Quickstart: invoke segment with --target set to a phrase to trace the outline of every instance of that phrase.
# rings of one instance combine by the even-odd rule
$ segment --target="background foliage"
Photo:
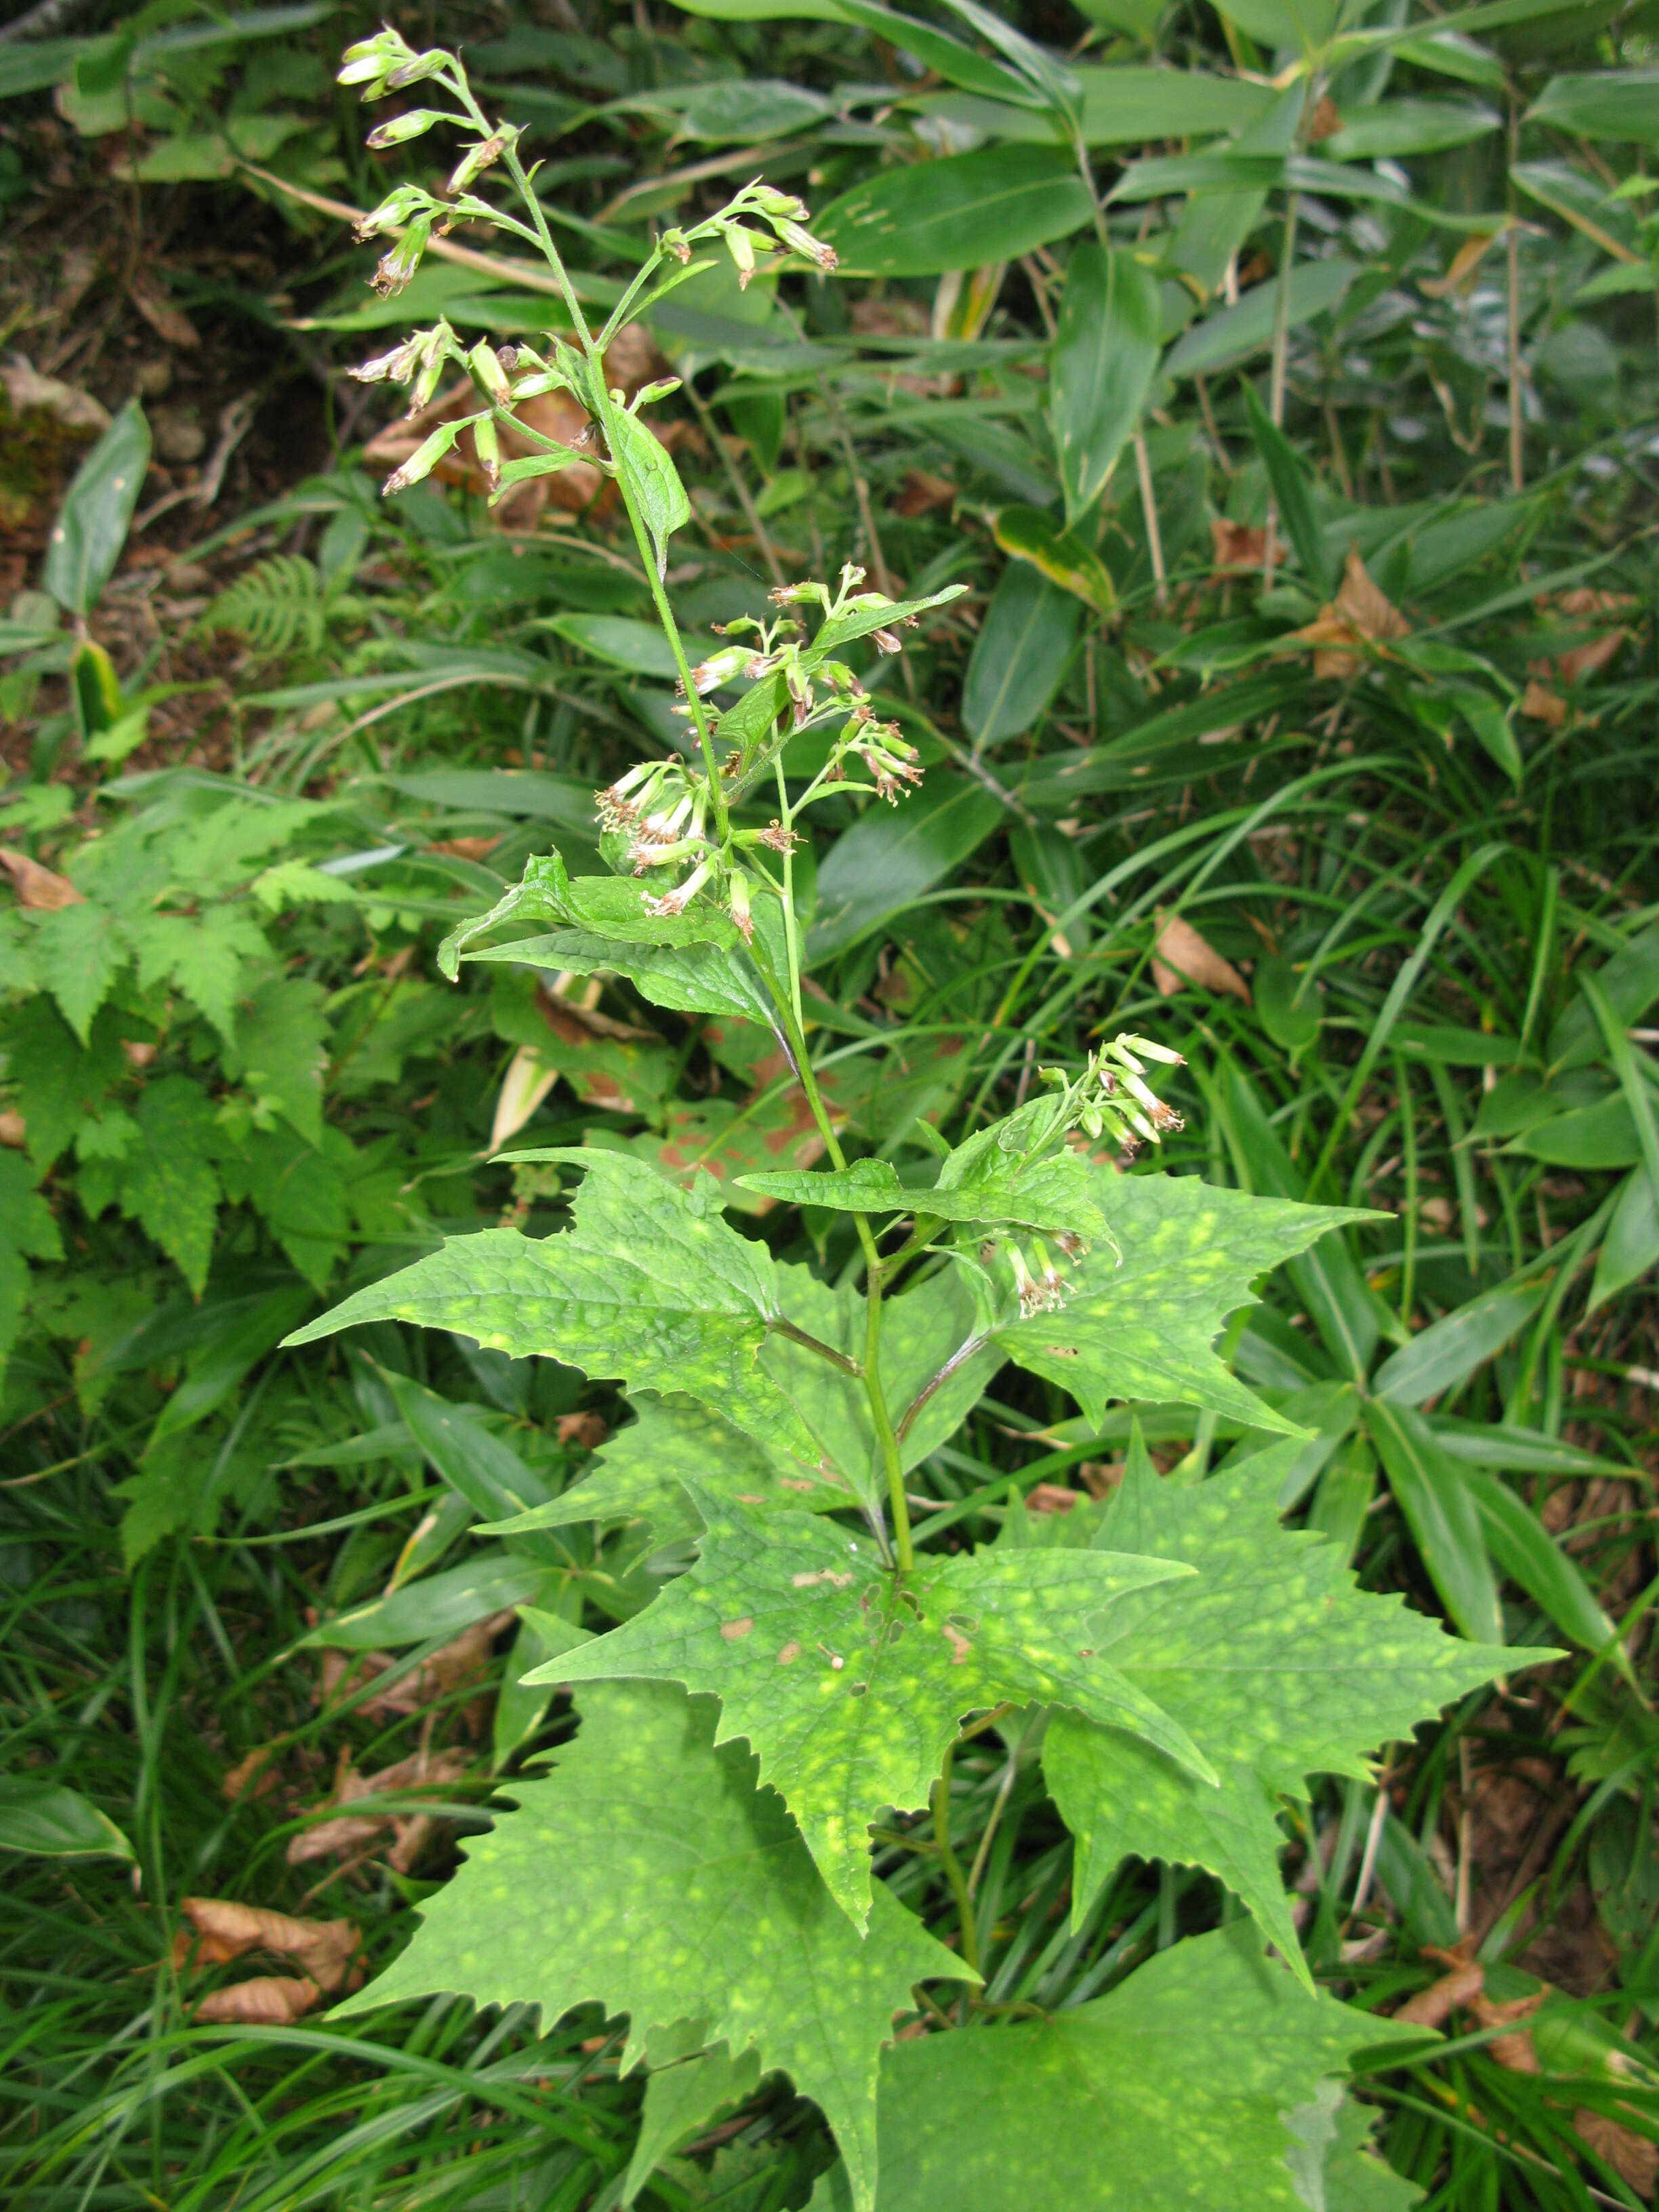
[[[905,1168],[1007,1108],[1101,1033],[1144,1030],[1181,1048],[1177,1165],[1247,1190],[1375,1208],[1276,1278],[1223,1341],[1238,1374],[1319,1441],[1293,1457],[1279,1501],[1357,1557],[1363,1581],[1489,1641],[1568,1646],[1291,1815],[1283,1867],[1322,1982],[1380,2013],[1411,2012],[1449,2038],[1413,2062],[1380,2050],[1364,2090],[1386,2159],[1431,2206],[1635,2203],[1651,2196],[1653,2092],[1652,1328],[1659,1142],[1647,1025],[1659,994],[1651,847],[1658,138],[1653,11],[1516,0],[1435,16],[1285,0],[905,17],[864,0],[803,0],[793,14],[600,5],[441,11],[477,79],[549,156],[541,182],[587,305],[604,310],[653,231],[763,170],[808,200],[843,270],[740,289],[723,267],[652,312],[627,388],[687,380],[658,414],[692,492],[678,601],[709,628],[849,552],[909,592],[969,592],[886,666],[882,710],[922,750],[927,781],[904,805],[820,816],[807,944],[822,1081],[849,1142]],[[442,1232],[563,1218],[547,1164],[491,1164],[500,1146],[607,1145],[669,1176],[809,1165],[813,1145],[786,1073],[741,1020],[694,1022],[621,983],[434,964],[454,922],[553,844],[596,872],[591,791],[672,742],[671,670],[624,529],[594,474],[491,509],[466,447],[401,503],[377,481],[415,442],[343,369],[412,321],[508,342],[548,326],[540,270],[458,229],[389,303],[366,291],[344,214],[373,206],[418,148],[364,154],[356,107],[331,85],[349,13],[313,3],[227,18],[158,3],[3,44],[9,590],[0,1136],[9,2033],[5,2159],[18,2203],[761,2207],[805,2203],[830,2156],[817,2110],[751,2077],[645,2106],[596,2010],[554,2023],[455,2002],[331,2022],[325,2001],[361,1972],[351,1940],[226,1919],[247,1905],[399,1947],[496,1778],[570,1731],[567,1707],[518,1686],[547,1645],[512,1610],[629,1620],[686,1528],[583,1522],[502,1541],[468,1533],[598,1475],[644,1482],[616,1403],[550,1364],[384,1326],[329,1359],[275,1348],[295,1324]],[[1177,1938],[1217,1927],[1207,1877],[1137,1860],[1100,1870],[1088,1913],[1023,1723],[959,1752],[950,1834],[992,1999],[1068,2014],[1153,1956],[1183,2005]],[[914,1474],[965,1533],[1048,1541],[1119,1482],[1136,1421],[1158,1467],[1193,1480],[1232,1450],[1237,1431],[1150,1400],[1097,1419],[1022,1376]],[[948,1856],[921,1829],[895,1838],[894,1885],[938,1934],[958,1926]],[[787,1245],[752,1194],[751,1227],[834,1279],[850,1249],[844,1218],[809,1215]],[[981,2189],[970,2083],[938,2092],[957,2106],[951,2188]],[[1202,2010],[1224,2024],[1224,1936],[1205,1936]],[[1374,2169],[1331,2185],[1331,2204],[1393,2202]]]

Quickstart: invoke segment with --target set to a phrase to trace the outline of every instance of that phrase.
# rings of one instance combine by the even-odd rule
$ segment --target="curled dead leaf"
[[[1027,1511],[1042,1514],[1068,1515],[1079,1502],[1079,1492],[1060,1485],[1040,1482],[1024,1497]]]
[[[375,1843],[386,1831],[392,1833],[398,1870],[406,1872],[415,1853],[431,1832],[430,1815],[396,1814],[365,1809],[314,1823],[290,1838],[286,1855],[289,1864],[301,1864]],[[348,1769],[336,1790],[332,1803],[340,1807],[449,1785],[465,1778],[471,1770],[471,1759],[462,1751],[432,1753],[419,1753],[366,1777]],[[416,1830],[412,1844],[404,1844],[405,1832]]]
[[[370,1696],[357,1710],[367,1718],[385,1720],[410,1716],[464,1687],[484,1671],[495,1636],[515,1617],[510,1610],[495,1613],[470,1625],[418,1667]],[[380,1650],[356,1653],[325,1649],[322,1660],[318,1702],[326,1706],[348,1677],[356,1684],[388,1671],[397,1663],[392,1654]]]
[[[1468,2005],[1484,1989],[1485,1968],[1477,1962],[1456,1966],[1396,2008],[1394,2017],[1401,2022],[1435,2029],[1442,2027],[1453,2009]]]
[[[0,1145],[13,1149],[21,1149],[25,1146],[27,1139],[26,1123],[22,1115],[12,1109],[2,1109],[0,1113]]]
[[[319,2001],[323,1993],[317,1984],[307,1977],[258,1976],[207,1994],[195,2008],[194,2019],[198,2025],[221,2024],[280,2026],[293,2023]]]
[[[1616,2170],[1629,2186],[1643,2197],[1651,2199],[1659,2183],[1659,2145],[1607,2114],[1580,2107],[1573,2114],[1573,2125],[1586,2146]]]
[[[1221,574],[1248,574],[1260,570],[1265,564],[1267,555],[1267,536],[1266,530],[1214,517],[1210,523],[1216,573]]]
[[[84,901],[84,896],[68,878],[45,867],[15,848],[0,848],[0,866],[5,867],[22,906],[40,910],[58,910]]]
[[[198,350],[202,344],[201,336],[189,316],[168,299],[155,282],[147,277],[135,280],[130,284],[127,297],[165,343],[181,350]]]
[[[1190,923],[1178,915],[1167,915],[1160,908],[1157,915],[1158,932],[1152,965],[1152,980],[1161,997],[1169,998],[1193,983],[1250,1004],[1250,989],[1240,972],[1210,945]]]
[[[1528,682],[1520,703],[1519,712],[1529,718],[1543,721],[1551,729],[1559,729],[1566,721],[1570,710],[1567,702],[1534,678]]]
[[[301,1919],[228,1899],[192,1897],[182,1899],[181,1911],[188,1925],[175,1931],[172,1960],[179,1970],[228,1964],[257,1949],[290,1960],[302,1971],[296,1976],[258,1976],[210,1993],[196,2008],[195,2018],[201,2023],[283,2024],[299,2017],[326,1995],[361,1984],[362,1971],[354,1965],[361,1943],[356,1924],[345,1919],[322,1921]]]
[[[1308,125],[1307,135],[1309,143],[1316,143],[1340,132],[1344,128],[1344,120],[1340,110],[1328,94],[1318,100]]]
[[[558,1440],[562,1444],[572,1444],[584,1449],[596,1449],[605,1443],[608,1433],[607,1425],[599,1415],[589,1410],[558,1416],[556,1430]]]
[[[1358,673],[1363,663],[1362,647],[1379,648],[1409,634],[1410,624],[1370,577],[1356,546],[1349,546],[1342,582],[1335,600],[1326,605],[1313,623],[1291,634],[1289,641],[1311,646],[1315,650],[1314,670],[1316,678],[1343,681]]]

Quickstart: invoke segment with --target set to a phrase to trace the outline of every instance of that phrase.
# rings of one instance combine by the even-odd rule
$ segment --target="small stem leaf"
[[[1279,1798],[1304,1796],[1309,1774],[1366,1775],[1365,1755],[1497,1674],[1553,1656],[1459,1643],[1399,1599],[1360,1591],[1340,1550],[1316,1535],[1285,1529],[1279,1520],[1279,1488],[1297,1446],[1280,1443],[1194,1487],[1161,1482],[1139,1443],[1091,1540],[1103,1547],[1182,1559],[1199,1569],[1200,1580],[1126,1597],[1122,1670],[1186,1728],[1221,1776],[1218,1791],[1195,1786],[1189,1774],[1133,1737],[1060,1713],[1051,1722],[1042,1751],[1048,1784],[1078,1842],[1073,1917],[1079,1926],[1110,1872],[1126,1854],[1200,1865],[1229,1884],[1256,1917],[1263,1935],[1307,1978],[1277,1863]]]
[[[687,1188],[664,1181],[647,1163],[623,1153],[563,1151],[539,1155],[586,1168],[569,1232],[534,1242],[507,1228],[447,1240],[441,1250],[365,1290],[286,1341],[304,1344],[365,1321],[396,1318],[456,1331],[513,1356],[546,1355],[640,1389],[684,1392],[705,1401],[746,1431],[815,1466],[821,1449],[775,1382],[757,1365],[769,1317],[779,1310],[776,1273],[765,1247],[738,1236],[724,1221],[714,1179],[702,1175]]]
[[[550,1778],[514,1783],[520,1809],[501,1815],[491,1833],[469,1840],[467,1863],[423,1908],[423,1926],[389,1972],[342,2009],[359,2012],[436,1991],[459,1991],[478,2004],[539,2003],[545,2026],[585,2001],[629,2017],[623,2069],[645,2057],[648,2039],[684,2021],[702,2021],[708,2044],[725,2043],[735,2058],[754,2052],[763,2071],[781,2067],[824,2111],[852,2179],[852,2204],[870,2212],[874,2204],[877,2078],[880,2048],[918,1980],[965,1978],[963,1966],[878,1883],[868,1942],[834,1909],[780,1799],[757,1784],[756,1761],[737,1747],[714,1748],[714,1705],[664,1686],[634,1683],[584,1691],[581,1729]]]
[[[1232,1377],[1211,1347],[1229,1315],[1250,1301],[1252,1279],[1346,1222],[1369,1217],[1350,1210],[1305,1206],[1206,1185],[1194,1177],[1158,1175],[1129,1176],[1095,1167],[1091,1188],[1113,1242],[1098,1244],[1077,1266],[1062,1305],[1000,1327],[995,1340],[1014,1360],[1067,1389],[1097,1427],[1108,1400],[1140,1397],[1196,1405],[1261,1428],[1302,1432]]]
[[[489,912],[457,927],[439,947],[439,968],[453,980],[462,957],[586,974],[601,970],[623,974],[653,1004],[672,1011],[703,1012],[769,1024],[772,1005],[728,915],[707,902],[694,902],[681,916],[660,916],[647,911],[642,888],[630,880],[610,877],[569,877],[561,855],[556,852],[530,859],[520,883],[508,890]],[[551,932],[498,946],[471,949],[477,937],[512,921],[560,925]]]
[[[1035,2200],[1066,2207],[1066,2212],[1183,2212],[1196,2205],[1249,2206],[1251,2212],[1302,2212],[1304,2203],[1286,2159],[1294,2144],[1283,2117],[1312,2098],[1325,2076],[1343,2071],[1354,2051],[1423,2033],[1306,1991],[1267,1958],[1256,1932],[1242,1923],[1164,1949],[1105,1998],[1065,2009],[1047,2019],[908,2040],[883,2060],[879,2112],[882,2212],[933,2212],[943,2204],[972,2205],[977,2212],[1024,2212]]]
[[[605,410],[604,418],[618,473],[633,504],[650,536],[656,558],[659,578],[665,576],[667,541],[673,532],[690,519],[689,498],[669,452],[647,426],[614,405]]]
[[[863,1929],[871,1906],[868,1826],[887,1808],[921,1809],[961,1717],[1004,1701],[1043,1700],[1073,1707],[1106,1725],[1144,1735],[1207,1780],[1212,1770],[1185,1733],[1104,1656],[1117,1646],[1116,1615],[1125,1594],[1192,1571],[1164,1560],[1097,1553],[981,1554],[964,1559],[923,1558],[908,1576],[888,1570],[872,1545],[809,1515],[757,1516],[691,1484],[689,1492],[706,1526],[697,1565],[634,1620],[554,1663],[565,1680],[635,1677],[677,1681],[722,1698],[720,1741],[746,1735],[760,1756],[762,1775],[783,1794],[837,1902]]]

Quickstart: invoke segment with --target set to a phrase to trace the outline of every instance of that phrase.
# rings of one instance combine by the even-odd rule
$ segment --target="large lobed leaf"
[[[1216,2212],[1220,2206],[1256,2212],[1306,2212],[1288,2156],[1301,2148],[1291,2119],[1358,2051],[1422,2033],[1308,1992],[1264,1957],[1261,1938],[1241,1923],[1163,1951],[1105,1997],[1030,2022],[933,2035],[898,2045],[882,2061],[879,2112],[882,2212],[933,2212],[959,2204],[980,2212],[1027,2212],[1035,2203],[1074,2212]],[[812,2212],[841,2212],[853,2199],[838,2172],[820,2183]]]
[[[697,2040],[757,2055],[763,2069],[781,2068],[823,2108],[848,2167],[856,2212],[874,2205],[878,2055],[918,1980],[964,1977],[962,1965],[878,1885],[867,1942],[831,1901],[777,1795],[757,1785],[756,1761],[736,1747],[714,1747],[714,1706],[664,1686],[632,1683],[584,1692],[581,1729],[550,1778],[514,1784],[521,1805],[472,1842],[462,1869],[424,1905],[422,1929],[393,1966],[345,2008],[356,2011],[437,1991],[459,1991],[482,2005],[536,2002],[548,2022],[587,2000],[629,2018],[623,2068],[637,2063],[653,2033],[691,2023]]]
[[[1197,1864],[1218,1876],[1243,1899],[1267,1936],[1308,1978],[1277,1866],[1279,1797],[1304,1796],[1310,1772],[1366,1777],[1365,1754],[1497,1674],[1555,1655],[1460,1643],[1397,1597],[1361,1591],[1337,1545],[1281,1527],[1276,1499],[1293,1445],[1273,1448],[1195,1487],[1160,1480],[1137,1438],[1122,1484],[1101,1518],[1093,1541],[1113,1552],[1150,1553],[1196,1567],[1196,1579],[1125,1597],[1121,1666],[1127,1677],[1185,1728],[1219,1776],[1218,1790],[1195,1784],[1188,1771],[1132,1735],[1059,1713],[1044,1738],[1044,1771],[1061,1814],[1077,1839],[1073,1912],[1079,1924],[1109,1873],[1125,1854]]]
[[[776,1382],[757,1364],[769,1322],[781,1312],[775,1269],[765,1247],[739,1236],[724,1222],[714,1180],[700,1176],[686,1188],[665,1182],[647,1164],[625,1154],[577,1150],[556,1155],[586,1169],[568,1231],[537,1242],[506,1228],[447,1240],[441,1250],[356,1295],[287,1340],[298,1346],[362,1322],[395,1319],[454,1330],[510,1356],[552,1355],[592,1375],[619,1377],[632,1388],[684,1392],[714,1406],[737,1425],[815,1465],[822,1450]]]
[[[1142,1398],[1195,1405],[1258,1427],[1295,1432],[1293,1425],[1234,1379],[1212,1347],[1229,1315],[1251,1301],[1251,1281],[1342,1224],[1375,1217],[1357,1210],[1308,1206],[1208,1185],[1192,1176],[1121,1176],[1098,1166],[1093,1172],[1092,1193],[1106,1223],[1108,1237],[1077,1265],[1062,1304],[998,1328],[995,1340],[1015,1361],[1071,1392],[1091,1422],[1099,1424],[1108,1400]]]
[[[1097,1552],[988,1553],[963,1558],[923,1557],[907,1575],[885,1566],[873,1545],[810,1514],[757,1514],[687,1485],[705,1527],[696,1567],[673,1583],[644,1613],[526,1679],[583,1680],[619,1676],[671,1680],[722,1699],[718,1742],[745,1735],[759,1756],[761,1776],[783,1795],[836,1899],[862,1929],[871,1901],[868,1826],[890,1807],[906,1812],[923,1806],[962,1717],[1006,1699],[1070,1705],[1096,1721],[1141,1733],[1208,1779],[1211,1771],[1186,1735],[1115,1666],[1124,1596],[1193,1571],[1181,1564]]]

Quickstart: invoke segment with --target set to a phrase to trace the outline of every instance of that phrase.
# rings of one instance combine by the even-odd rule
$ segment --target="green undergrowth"
[[[549,156],[539,185],[584,313],[608,315],[666,224],[690,230],[761,172],[811,207],[842,267],[738,282],[723,236],[630,328],[687,494],[635,542],[590,437],[587,493],[494,507],[473,431],[399,499],[358,441],[278,499],[190,549],[216,579],[195,636],[234,653],[228,705],[179,690],[163,643],[147,661],[110,613],[150,430],[136,401],[90,453],[48,556],[0,631],[25,763],[0,799],[0,1841],[8,1998],[0,2172],[28,2211],[1240,2203],[1370,2209],[1638,2206],[1652,2194],[1659,1877],[1653,1853],[1651,1268],[1658,1255],[1652,200],[1649,11],[1287,9],[439,21],[479,95]],[[1219,1718],[1159,1680],[1157,1749],[1026,1653],[981,1681],[917,1676],[909,1714],[943,1715],[908,1800],[890,1742],[872,1749],[848,1839],[844,1778],[768,1683],[740,1689],[702,1595],[766,1554],[796,1576],[886,1574],[892,1504],[810,1496],[856,1423],[799,1350],[745,1365],[723,1306],[724,1364],[673,1364],[646,1314],[690,1221],[853,1359],[865,1209],[972,1173],[942,1161],[1117,1036],[1185,1060],[1150,1070],[1170,1120],[1091,1201],[1088,1258],[1053,1323],[1016,1320],[919,1421],[899,1485],[925,1570],[918,1622],[1012,1577],[1055,1618],[1095,1559],[1244,1559],[1230,1651],[1279,1634],[1352,1563],[1374,1674],[1394,1647],[1378,1621],[1490,1648],[1300,1762],[1251,1748],[1270,1688]],[[123,189],[231,221],[256,191],[284,211],[307,331],[343,370],[416,326],[449,329],[438,396],[570,325],[538,264],[478,224],[383,301],[297,188],[374,208],[431,143],[367,154],[331,58],[356,26],[314,8],[227,32],[156,9],[80,38],[1,49],[0,87],[61,112]],[[665,576],[690,659],[856,558],[872,589],[939,604],[883,652],[844,648],[918,783],[895,804],[829,783],[791,856],[797,1009],[823,1121],[726,934],[696,935],[672,974],[620,913],[626,866],[592,794],[696,735],[653,587]],[[362,1953],[292,2018],[204,2019],[204,1995],[299,1970],[281,1948],[216,1962],[183,1900],[349,1920]],[[439,1253],[589,1239],[633,1318],[596,1349],[509,1275],[487,1329]],[[747,2046],[746,1987],[691,1976],[720,1906],[662,1838],[756,1869],[732,1893],[787,1993]],[[1152,1197],[1261,1220],[1347,1209],[1318,1240],[1240,1246],[1208,1288],[1182,1244],[1149,1289]],[[929,1372],[994,1255],[965,1227],[885,1359]],[[834,754],[809,727],[765,778],[735,777],[730,827],[759,842]],[[1200,1850],[1186,1823],[1211,1766],[1255,1794]],[[1073,1216],[993,1215],[1037,1281]],[[784,700],[709,695],[758,760]],[[1462,1992],[1412,2041],[1388,2016],[1462,1964]],[[198,711],[212,768],[132,764]],[[363,1323],[335,1344],[286,1344],[348,1297]],[[826,2059],[801,2024],[832,1990],[848,2044]],[[832,1579],[802,1640],[828,1654],[843,1625]],[[676,1899],[617,1943],[629,1883]],[[246,303],[179,288],[209,331]]]

